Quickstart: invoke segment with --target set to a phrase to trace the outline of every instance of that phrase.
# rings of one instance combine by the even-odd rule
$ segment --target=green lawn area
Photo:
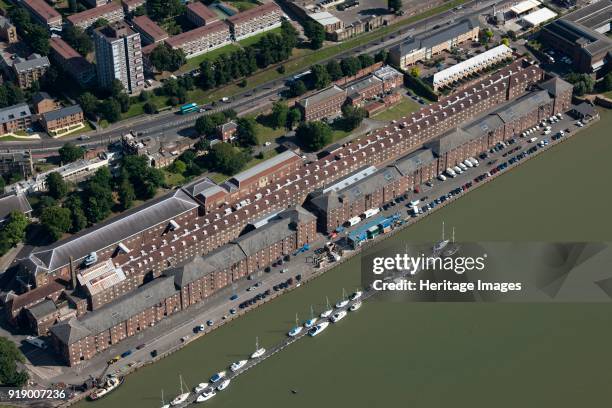
[[[23,141],[27,139],[15,137],[15,136],[10,135],[8,136],[0,136],[0,141]]]
[[[143,114],[144,114],[143,106],[147,102],[139,102],[141,101],[135,103],[131,103],[129,108],[127,112],[121,114],[121,119],[126,119]],[[151,92],[149,101],[154,103],[158,109],[166,106],[166,103],[169,98],[163,95],[158,96]]]
[[[420,105],[413,101],[407,98],[402,98],[402,100],[397,104],[375,115],[373,119],[384,121],[390,121],[399,119],[413,112],[417,111],[420,107]]]
[[[168,186],[176,186],[181,185],[185,182],[185,177],[182,175],[177,173],[173,173],[169,171],[166,169],[162,169],[163,174],[164,172],[164,176],[165,184]]]
[[[342,52],[362,45],[375,39],[383,37],[401,27],[453,8],[461,4],[465,3],[466,0],[452,0],[443,5],[429,10],[423,13],[410,17],[399,22],[358,36],[354,38],[338,44],[317,50],[296,50],[294,58],[284,63],[285,69],[285,74],[280,74],[276,71],[276,67],[270,67],[260,71],[247,79],[248,83],[244,89],[236,85],[228,85],[209,92],[201,99],[193,99],[197,102],[202,103],[207,103],[218,100],[224,96],[231,96],[249,89],[252,89],[264,83],[305,69],[316,63],[334,56]]]
[[[237,50],[239,47],[234,44],[229,44],[227,45],[198,56],[188,59],[185,65],[180,68],[179,72],[186,72],[198,68],[201,63],[206,60],[210,60],[215,58],[222,54]]]
[[[255,129],[258,141],[262,145],[266,142],[272,142],[277,138],[285,134],[287,130],[284,128],[280,128],[276,129],[269,127],[262,123],[262,121],[256,119],[256,125]],[[254,115],[250,115],[251,118],[255,118]]]
[[[241,172],[246,170],[252,167],[261,162],[269,159],[277,155],[278,153],[274,148],[265,152],[263,158],[259,158],[253,157],[245,166],[241,171]],[[218,184],[222,183],[231,177],[231,176],[221,173],[214,173],[208,176],[212,181]]]
[[[212,173],[209,177],[212,181],[218,184],[220,184],[227,180],[230,176],[225,175],[221,173],[214,173],[213,175]]]
[[[248,10],[257,6],[259,4],[258,3],[251,1],[235,1],[229,0],[228,3],[237,8],[240,12]]]
[[[278,28],[260,33],[244,39],[238,42],[240,45],[244,47],[252,45],[256,43],[265,35],[271,33],[279,33],[281,32],[281,28],[279,26]],[[253,3],[249,3],[247,4],[251,4]],[[231,3],[234,4],[236,3]]]

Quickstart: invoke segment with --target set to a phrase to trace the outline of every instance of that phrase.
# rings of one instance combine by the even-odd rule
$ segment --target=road
[[[278,94],[286,89],[285,83],[293,76],[287,76],[262,84],[258,88],[235,95],[231,103],[221,103],[213,110],[206,113],[194,113],[183,116],[173,112],[166,112],[155,115],[142,116],[120,122],[106,129],[87,133],[88,139],[83,141],[75,140],[77,136],[58,139],[45,138],[35,141],[20,141],[0,142],[0,147],[4,150],[16,150],[31,149],[33,153],[53,152],[70,140],[82,146],[89,147],[101,146],[120,139],[122,135],[130,131],[141,132],[147,135],[164,138],[165,135],[175,134],[183,129],[191,127],[199,116],[224,109],[233,108],[240,116],[260,108],[278,98]],[[501,0],[479,1],[473,0],[464,4],[461,10],[450,10],[398,28],[381,39],[376,39],[368,44],[356,47],[319,62],[324,63],[332,59],[339,59],[349,56],[365,53],[374,54],[381,49],[387,49],[404,41],[407,37],[430,30],[436,25],[442,25],[463,18],[477,16],[486,12],[493,6],[512,2],[512,0]]]

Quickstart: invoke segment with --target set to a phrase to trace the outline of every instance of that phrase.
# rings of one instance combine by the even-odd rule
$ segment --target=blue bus
[[[181,114],[185,114],[198,111],[198,104],[194,103],[190,103],[180,107],[180,112]]]

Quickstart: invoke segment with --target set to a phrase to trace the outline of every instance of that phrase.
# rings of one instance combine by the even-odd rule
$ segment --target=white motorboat
[[[336,303],[335,307],[338,308],[342,308],[346,306],[349,302],[349,301],[346,297],[345,291],[343,288],[343,292],[342,299]]]
[[[352,304],[349,309],[351,311],[355,311],[359,309],[362,305],[362,302],[357,302],[353,304]]]
[[[215,374],[210,378],[210,382],[213,383],[219,382],[221,380],[226,377],[226,373],[225,371],[221,371]]]
[[[198,403],[206,401],[214,397],[216,394],[213,389],[211,391],[203,393],[196,398],[196,402],[198,402]]]
[[[230,367],[231,371],[233,372],[237,371],[243,367],[245,366],[248,361],[249,360],[239,360],[241,361],[234,362]]]
[[[222,391],[228,387],[230,383],[230,379],[227,379],[223,381],[217,388],[218,391]]]
[[[326,310],[325,310],[320,314],[320,318],[325,319],[323,318],[328,318],[333,313],[333,309],[331,308],[329,302],[329,300],[326,296]]]
[[[173,406],[179,405],[185,402],[188,398],[190,394],[190,392],[184,392],[183,384],[181,375],[179,375],[180,383],[181,393],[170,402],[170,405]]]
[[[204,383],[199,383],[195,388],[194,386],[194,391],[197,395],[198,394],[208,387],[209,384],[206,382],[202,382]]]
[[[316,336],[326,329],[328,327],[329,323],[328,321],[324,321],[316,325],[316,326],[309,330],[309,335],[313,337]]]
[[[345,310],[341,310],[333,315],[330,319],[333,323],[335,323],[341,320],[345,317],[346,317],[347,313]]]
[[[256,348],[254,352],[252,353],[250,357],[253,359],[258,358],[264,355],[266,351],[265,348],[260,348],[258,342],[258,338],[256,338]]]
[[[356,291],[356,292],[352,294],[349,298],[352,302],[353,301],[360,299],[362,295],[362,292],[360,291]]]
[[[297,336],[302,331],[302,327],[299,325],[299,321],[297,313],[295,323],[297,324],[288,332],[288,336],[293,337]]]

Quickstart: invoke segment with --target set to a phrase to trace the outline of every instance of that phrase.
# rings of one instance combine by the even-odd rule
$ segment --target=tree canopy
[[[242,170],[250,158],[249,155],[237,149],[230,144],[226,143],[216,143],[211,149],[208,155],[209,165],[210,168],[227,175],[232,175],[237,173]]]
[[[313,122],[301,123],[296,130],[296,138],[304,147],[310,151],[315,151],[320,149],[329,144],[332,139],[332,131],[330,127],[322,122],[317,121]]]
[[[18,211],[13,211],[9,213],[6,221],[0,228],[0,255],[4,255],[8,250],[24,240],[26,229],[28,225],[28,221],[25,215]]]
[[[304,29],[304,33],[310,42],[310,47],[313,49],[317,49],[321,48],[325,39],[325,31],[324,27],[320,24],[316,22],[311,20],[307,20],[303,25]]]
[[[27,383],[29,377],[25,370],[19,370],[17,364],[26,362],[24,356],[13,342],[6,338],[0,336],[0,383],[2,386],[21,387]]]
[[[163,44],[158,44],[151,53],[149,59],[152,65],[159,71],[177,71],[186,61],[185,53],[179,49],[175,50]]]
[[[68,186],[59,173],[55,172],[51,172],[45,179],[48,191],[51,196],[56,199],[60,199],[67,195],[68,190]]]
[[[58,151],[60,158],[61,162],[65,164],[70,163],[82,158],[85,152],[85,149],[70,142],[65,143]]]

